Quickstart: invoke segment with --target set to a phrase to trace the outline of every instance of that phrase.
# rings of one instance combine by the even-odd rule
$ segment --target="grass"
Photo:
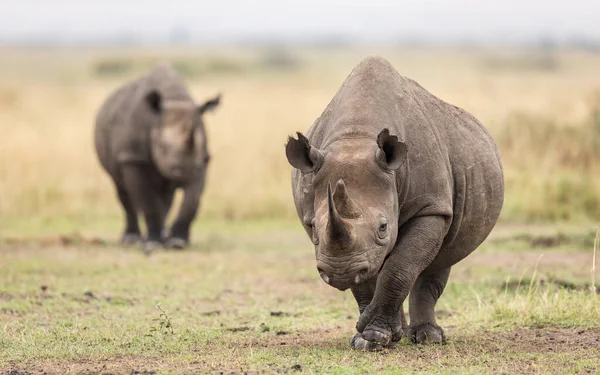
[[[410,372],[419,373],[571,373],[600,371],[600,297],[589,290],[592,250],[577,239],[558,249],[533,250],[521,242],[519,252],[505,251],[504,245],[514,234],[493,235],[484,252],[476,252],[454,268],[449,285],[438,305],[439,323],[446,329],[450,344],[443,346],[414,346],[404,340],[397,350],[366,354],[349,349],[349,343],[357,317],[357,309],[350,292],[342,293],[324,284],[316,274],[311,247],[303,232],[284,223],[251,224],[233,223],[216,227],[202,221],[195,229],[196,246],[185,252],[163,252],[147,257],[138,249],[119,248],[108,238],[104,243],[81,237],[78,241],[5,240],[0,259],[0,369],[52,373],[123,373],[240,372],[260,373],[293,372],[345,374]],[[571,233],[574,239],[591,234]]]
[[[206,117],[212,161],[202,212],[203,217],[218,220],[266,220],[295,218],[289,183],[289,166],[284,156],[283,145],[287,136],[297,130],[306,130],[320,114],[354,65],[367,55],[376,53],[388,57],[401,73],[414,79],[440,98],[467,109],[486,124],[498,142],[504,162],[506,177],[506,204],[501,218],[504,222],[565,221],[587,222],[600,219],[600,191],[596,188],[600,182],[599,76],[596,68],[600,62],[600,55],[568,51],[552,52],[552,70],[538,64],[550,57],[517,50],[499,51],[378,47],[346,48],[329,51],[304,48],[272,50],[227,49],[214,47],[197,52],[195,48],[76,48],[36,49],[0,47],[0,125],[2,132],[0,143],[0,228],[44,220],[50,229],[54,220],[91,224],[99,220],[118,220],[121,214],[111,182],[101,169],[93,151],[92,137],[95,112],[109,93],[128,79],[132,79],[159,60],[169,60],[182,71],[193,95],[198,100],[223,92],[223,106]],[[519,63],[489,64],[490,59]]]

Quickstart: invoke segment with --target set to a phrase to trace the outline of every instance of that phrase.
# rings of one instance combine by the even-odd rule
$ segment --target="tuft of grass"
[[[529,280],[529,285],[524,288],[518,288],[515,293],[505,293],[486,306],[482,308],[480,318],[482,322],[492,324],[497,328],[507,328],[524,327],[537,328],[560,327],[578,327],[597,326],[593,321],[600,319],[600,300],[597,291],[581,290],[575,291],[553,285],[541,286],[539,281],[534,277]]]
[[[173,326],[170,318],[166,311],[162,309],[160,302],[156,307],[160,312],[159,317],[154,319],[152,319],[158,323],[150,328],[149,333],[151,337],[153,333],[174,334]]]

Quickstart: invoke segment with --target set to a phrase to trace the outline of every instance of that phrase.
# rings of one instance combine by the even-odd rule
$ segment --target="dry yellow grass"
[[[560,219],[600,219],[600,141],[600,118],[593,121],[591,111],[600,107],[593,99],[600,88],[600,56],[566,51],[543,57],[558,65],[547,68],[522,51],[498,52],[380,48],[329,51],[301,49],[292,53],[301,61],[300,69],[273,71],[254,69],[200,75],[187,80],[193,96],[199,100],[219,92],[223,93],[223,107],[206,118],[213,160],[201,215],[206,218],[289,218],[295,215],[289,185],[289,167],[284,156],[283,145],[287,135],[297,130],[305,131],[320,114],[352,67],[364,56],[375,53],[389,58],[402,74],[412,78],[440,98],[464,108],[484,122],[499,139],[505,164],[507,185],[505,220]],[[93,120],[98,107],[111,90],[141,72],[138,68],[120,77],[100,77],[93,71],[98,62],[110,60],[150,62],[158,58],[185,61],[191,65],[217,57],[221,61],[230,61],[242,67],[259,60],[261,51],[204,50],[191,47],[187,49],[63,49],[33,50],[10,48],[0,49],[0,226],[34,217],[44,220],[60,217],[83,223],[104,218],[119,218],[120,210],[111,183],[97,162],[92,143]],[[550,133],[543,137],[544,131],[531,131],[542,126]],[[515,120],[514,113],[525,114]]]

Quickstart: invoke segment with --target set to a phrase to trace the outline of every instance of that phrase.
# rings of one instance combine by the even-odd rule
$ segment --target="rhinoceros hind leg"
[[[450,272],[450,267],[445,269],[433,271],[424,271],[417,279],[410,293],[409,311],[410,315],[410,324],[407,334],[411,341],[418,344],[429,343],[445,343],[445,335],[443,329],[436,323],[434,309],[437,301],[443,292],[447,282]]]
[[[167,188],[167,189],[159,194],[161,199],[161,214],[163,225],[166,223],[166,220],[174,199],[175,191],[174,189]],[[165,231],[166,227],[162,229]],[[165,237],[166,238],[167,237],[163,235],[163,237]]]

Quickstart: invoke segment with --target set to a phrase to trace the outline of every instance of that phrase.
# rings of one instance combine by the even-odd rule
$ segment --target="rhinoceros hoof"
[[[184,239],[176,237],[171,237],[167,239],[165,243],[165,247],[173,249],[179,249],[177,250],[185,249],[188,245],[188,241]]]
[[[445,344],[446,340],[444,332],[442,328],[436,324],[430,323],[426,323],[419,325],[415,326],[411,325],[408,329],[408,336],[412,343],[419,344],[431,343],[438,344]]]
[[[121,244],[127,246],[128,246],[134,245],[142,241],[142,236],[138,233],[124,233],[121,239]]]
[[[144,252],[148,255],[155,251],[159,250],[164,248],[164,244],[158,241],[149,240],[144,243]]]
[[[357,332],[352,338],[350,344],[353,349],[368,351],[380,351],[384,349],[384,348],[388,349],[392,349],[396,348],[398,341],[391,341],[386,345],[382,345],[376,342],[367,340],[364,338],[362,334]]]

